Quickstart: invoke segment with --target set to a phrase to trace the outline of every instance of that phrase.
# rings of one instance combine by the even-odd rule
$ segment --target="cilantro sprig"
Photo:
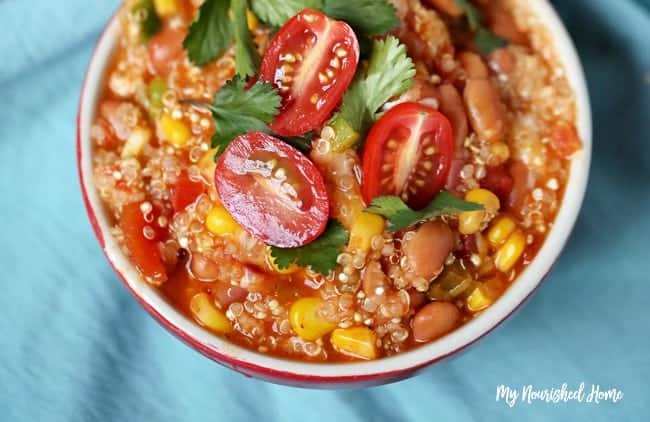
[[[248,5],[248,0],[232,0],[231,7],[233,22],[235,42],[235,57],[236,55],[235,70],[236,74],[244,78],[256,74],[260,64],[260,55],[253,41],[251,33],[248,27],[247,15]]]
[[[345,21],[362,37],[384,34],[398,27],[399,23],[395,7],[387,0],[255,0],[251,0],[252,9],[259,19],[271,26],[280,27],[288,20],[302,10],[310,8],[320,10],[331,18]]]
[[[470,30],[475,32],[474,42],[476,46],[482,54],[488,54],[494,50],[503,47],[507,45],[507,41],[499,37],[486,28],[484,24],[484,17],[480,10],[468,0],[454,0],[457,5],[462,9],[466,17]]]
[[[218,91],[213,104],[191,101],[192,106],[208,108],[212,114],[215,126],[215,132],[212,138],[212,147],[217,149],[217,154],[221,153],[235,137],[252,131],[269,131],[267,124],[271,122],[277,114],[281,103],[281,97],[272,85],[268,83],[257,82],[247,89],[245,80],[237,76],[229,81]]]
[[[212,115],[215,127],[215,132],[212,138],[212,147],[217,149],[215,158],[219,156],[232,141],[235,137],[251,132],[260,131],[270,133],[297,149],[305,153],[310,150],[314,133],[310,132],[300,136],[288,137],[273,134],[268,125],[278,114],[281,102],[281,98],[277,90],[271,84],[258,81],[247,89],[247,83],[240,76],[235,76],[232,80],[228,81],[217,93],[213,104],[190,100],[183,101],[196,107],[209,109]]]
[[[251,0],[252,10],[259,19],[269,25],[275,27],[279,27],[283,25],[292,17],[302,10],[308,8],[317,9],[321,9],[323,4],[323,0]]]
[[[371,36],[384,34],[397,28],[400,22],[395,7],[387,0],[323,0],[323,6],[322,11],[332,18],[345,21],[361,36]]]
[[[184,40],[183,45],[191,62],[198,66],[206,64],[216,59],[231,47],[234,41],[236,59],[235,70],[236,74],[244,78],[256,74],[259,67],[260,57],[247,24],[247,18],[248,0],[206,0],[199,9],[197,16],[189,28],[188,34]]]
[[[276,266],[280,269],[287,269],[292,263],[302,267],[310,267],[313,271],[327,276],[337,266],[337,258],[343,247],[347,244],[349,237],[348,231],[336,220],[330,220],[324,233],[314,241],[301,247],[295,248],[285,248],[271,247],[271,255],[273,258]]]
[[[367,70],[360,70],[358,74],[343,98],[342,105],[332,121],[342,118],[360,135],[360,139],[363,139],[368,129],[379,117],[378,110],[391,98],[399,95],[411,88],[415,74],[415,68],[412,60],[408,57],[405,46],[398,41],[394,36],[388,36],[384,39],[374,41],[368,65]]]
[[[479,204],[465,201],[445,191],[441,191],[425,208],[417,211],[413,210],[407,205],[397,196],[383,196],[375,198],[365,212],[367,212],[383,216],[390,222],[388,229],[391,232],[396,232],[412,225],[420,221],[425,220],[444,215],[452,215],[467,211],[475,211],[482,210],[483,206]]]
[[[230,0],[206,0],[200,7],[197,16],[189,28],[188,33],[183,42],[184,49],[185,49],[191,62],[198,66],[203,65],[212,61],[221,55],[230,48],[234,35],[233,26],[229,18]]]

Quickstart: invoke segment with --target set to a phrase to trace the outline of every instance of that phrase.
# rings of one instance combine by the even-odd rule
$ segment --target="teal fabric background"
[[[585,205],[572,237],[555,270],[527,306],[493,334],[455,359],[436,365],[415,378],[392,385],[356,391],[310,391],[272,385],[243,377],[203,358],[167,333],[139,307],[107,265],[88,223],[80,195],[75,166],[75,113],[83,74],[98,35],[117,4],[117,0],[82,1],[0,0],[0,361],[0,420],[7,421],[251,421],[335,420],[340,421],[452,421],[539,421],[546,420],[599,421],[648,421],[650,410],[650,253],[650,188],[650,0],[569,0],[556,3],[575,40],[587,72],[594,113],[594,159]],[[495,400],[496,386],[503,384],[518,388],[529,383],[540,389],[558,387],[565,382],[573,389],[581,382],[624,391],[623,400],[615,404],[517,404],[513,409]]]

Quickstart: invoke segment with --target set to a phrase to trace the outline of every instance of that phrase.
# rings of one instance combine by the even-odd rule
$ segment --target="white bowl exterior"
[[[93,184],[90,130],[95,116],[96,106],[100,96],[102,84],[119,32],[119,19],[112,19],[98,44],[88,69],[82,92],[79,115],[80,163],[83,185],[89,204],[96,216],[96,222],[104,238],[105,253],[117,271],[121,273],[134,293],[173,325],[208,348],[231,357],[243,363],[288,373],[300,377],[321,377],[328,378],[351,377],[396,372],[418,367],[446,356],[472,343],[488,332],[509,316],[534,290],[550,270],[566,242],[580,210],[587,183],[591,152],[591,116],[587,89],[582,68],[571,40],[559,18],[546,0],[536,0],[529,3],[531,10],[547,28],[554,38],[556,55],[564,66],[571,86],[575,94],[578,116],[577,127],[584,146],[572,161],[571,172],[563,202],[552,229],[537,256],[499,300],[478,317],[441,339],[413,350],[376,361],[342,364],[315,364],[282,359],[254,352],[231,343],[201,328],[176,310],[160,295],[159,291],[141,280],[136,269],[122,252],[117,242],[110,234],[111,224]]]

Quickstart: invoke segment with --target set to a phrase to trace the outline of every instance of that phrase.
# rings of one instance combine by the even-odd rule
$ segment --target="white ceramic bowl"
[[[110,20],[101,37],[92,56],[82,88],[77,119],[77,162],[82,192],[91,223],[106,257],[129,290],[147,311],[176,336],[201,353],[223,365],[249,376],[277,383],[318,388],[358,387],[388,383],[413,375],[419,370],[466,348],[494,329],[520,307],[542,282],[561,252],[570,234],[580,209],[587,183],[591,151],[591,121],[589,100],[582,68],[571,40],[560,19],[546,0],[528,2],[531,10],[551,33],[557,54],[564,66],[576,97],[578,114],[577,127],[585,148],[572,160],[571,173],[564,199],[554,225],[538,255],[500,299],[478,317],[441,339],[413,350],[376,361],[339,364],[308,363],[281,359],[242,348],[206,331],[171,306],[157,290],[140,279],[136,270],[110,235],[110,222],[93,185],[90,130],[94,119],[106,68],[116,45],[119,31],[119,21],[115,16]]]

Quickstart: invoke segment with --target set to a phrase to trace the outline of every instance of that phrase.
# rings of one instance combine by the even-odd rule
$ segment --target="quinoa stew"
[[[171,304],[206,330],[259,353],[312,362],[338,362],[380,359],[435,341],[476,317],[498,300],[540,250],[560,208],[572,158],[583,146],[576,132],[575,98],[545,30],[520,0],[368,0],[355,4],[349,0],[126,0],[119,12],[121,34],[108,70],[91,133],[93,183],[112,220],[111,232],[147,284],[154,285]]]

